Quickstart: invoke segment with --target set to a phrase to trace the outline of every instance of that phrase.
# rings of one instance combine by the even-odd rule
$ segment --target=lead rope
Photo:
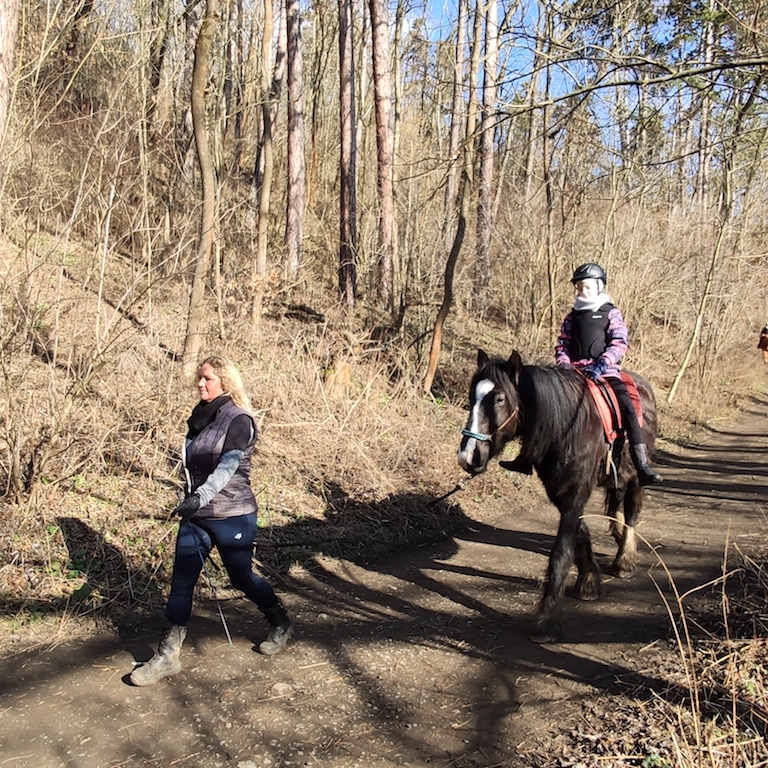
[[[467,475],[462,480],[458,481],[452,490],[433,500],[426,506],[431,507],[445,500],[458,491],[463,490],[467,483],[473,479],[477,475]]]

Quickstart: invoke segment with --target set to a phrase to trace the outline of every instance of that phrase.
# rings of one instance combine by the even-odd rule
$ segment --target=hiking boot
[[[664,481],[662,476],[655,471],[650,465],[647,447],[644,443],[631,446],[631,454],[638,476],[640,486],[643,487]]]
[[[261,609],[270,626],[270,630],[266,639],[259,644],[258,649],[260,653],[270,656],[276,654],[282,650],[288,641],[293,631],[293,623],[279,599],[273,607],[266,609]]]
[[[521,456],[517,456],[513,461],[500,461],[499,466],[506,470],[526,475],[532,475],[533,471],[533,467],[530,462],[526,461]]]
[[[146,686],[151,685],[164,677],[176,674],[181,670],[180,653],[182,645],[187,633],[187,627],[173,624],[164,634],[160,642],[157,654],[147,662],[135,668],[130,677],[131,684],[138,686]]]

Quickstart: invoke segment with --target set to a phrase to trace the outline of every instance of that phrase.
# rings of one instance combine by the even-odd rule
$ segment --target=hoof
[[[539,644],[554,643],[560,640],[562,632],[560,623],[553,620],[543,622],[538,622],[530,636],[530,640],[535,643]]]
[[[635,573],[635,562],[621,558],[617,558],[613,565],[613,572],[616,577],[622,579],[628,579]]]
[[[592,573],[578,578],[576,585],[576,596],[583,601],[594,601],[600,598],[601,590],[601,582],[599,574]]]

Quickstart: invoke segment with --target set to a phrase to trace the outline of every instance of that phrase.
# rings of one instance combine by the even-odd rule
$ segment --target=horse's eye
[[[499,392],[495,394],[494,401],[494,407],[500,407],[506,404],[506,399],[504,393]]]

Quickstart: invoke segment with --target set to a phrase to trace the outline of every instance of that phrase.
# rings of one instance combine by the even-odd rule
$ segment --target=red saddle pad
[[[588,389],[593,399],[601,419],[606,439],[609,443],[613,443],[619,435],[623,427],[621,410],[615,394],[611,386],[606,382],[595,382],[587,378]],[[622,371],[620,375],[631,397],[641,428],[643,423],[642,406],[636,385],[629,373]]]

